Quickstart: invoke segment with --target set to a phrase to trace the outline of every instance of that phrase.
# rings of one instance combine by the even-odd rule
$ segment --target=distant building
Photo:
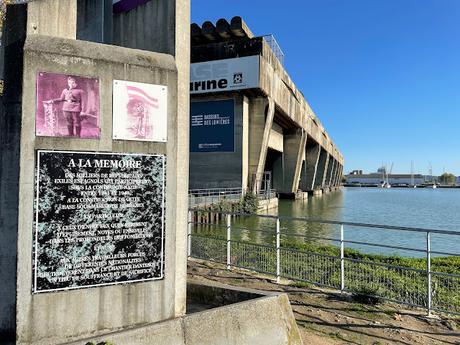
[[[350,174],[345,176],[348,184],[356,184],[375,185],[380,184],[384,182],[384,177],[383,173],[357,174],[353,174],[352,171]],[[389,184],[394,185],[409,185],[413,184],[418,185],[425,183],[425,176],[420,174],[413,174],[415,175],[407,174],[390,174],[388,177]]]
[[[361,175],[363,174],[363,170],[354,170],[350,172],[349,175]]]

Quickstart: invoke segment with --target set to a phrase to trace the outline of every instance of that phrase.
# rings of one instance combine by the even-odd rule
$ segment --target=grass
[[[420,306],[426,308],[428,301],[428,283],[426,271],[427,263],[425,258],[416,258],[387,255],[368,254],[352,249],[345,249],[345,285],[346,291],[351,292],[360,302],[372,304],[380,302],[380,298],[384,298]],[[341,283],[340,264],[340,248],[330,245],[283,240],[281,244],[280,259],[281,276],[295,280],[295,286],[308,286],[312,283],[340,289]],[[233,265],[267,273],[276,274],[276,249],[252,243],[232,242],[231,253]],[[432,273],[432,307],[460,313],[460,277],[445,276]],[[224,239],[211,242],[204,238],[195,237],[192,247],[196,253],[205,253],[206,258],[213,258],[217,261],[225,261],[226,243]],[[433,257],[431,261],[431,272],[460,275],[460,257]],[[395,267],[381,266],[390,265]]]

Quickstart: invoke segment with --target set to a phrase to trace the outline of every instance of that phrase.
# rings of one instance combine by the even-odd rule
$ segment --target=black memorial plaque
[[[35,237],[33,291],[36,293],[122,283],[143,281],[163,278],[164,209],[165,155],[108,154],[77,152],[51,151],[37,151],[37,161],[35,202]]]

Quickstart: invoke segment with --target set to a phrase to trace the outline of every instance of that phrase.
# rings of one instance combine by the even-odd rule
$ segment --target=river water
[[[280,200],[278,210],[269,210],[264,214],[300,217],[315,219],[401,226],[408,227],[450,230],[460,232],[460,189],[402,189],[394,188],[390,189],[370,188],[344,188],[334,192],[318,197],[313,197],[305,201]],[[426,233],[421,233],[368,228],[353,227],[346,225],[344,231],[346,240],[413,248],[425,250],[426,246]],[[324,243],[339,244],[329,238],[339,239],[340,235],[340,225],[334,225],[284,220],[281,223],[281,232],[290,236],[283,235],[283,240],[288,239],[292,241],[314,241]],[[269,232],[274,232],[276,222],[272,219],[262,218],[244,218],[232,219],[233,236],[240,240],[262,243],[272,243],[274,236]],[[460,254],[460,236],[431,234],[432,251]],[[366,245],[348,244],[346,246],[370,253],[395,254],[406,256],[423,256],[427,254],[412,251],[392,249]],[[268,231],[264,232],[250,231],[245,229]],[[323,237],[329,239],[317,239]]]

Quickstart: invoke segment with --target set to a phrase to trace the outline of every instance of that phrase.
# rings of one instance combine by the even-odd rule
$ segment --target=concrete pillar
[[[321,147],[317,142],[312,146],[306,146],[305,169],[305,187],[306,191],[313,191],[315,184],[319,160],[320,159]]]
[[[326,173],[325,179],[323,183],[323,187],[328,188],[330,187],[330,181],[332,174],[333,167],[334,161],[333,157],[328,152],[328,157]]]
[[[338,163],[336,171],[335,181],[334,182],[336,187],[340,185],[340,175],[341,165],[342,164]]]
[[[303,160],[305,154],[305,150],[307,135],[305,131],[301,129],[298,129],[284,134],[284,174],[283,189],[279,192],[286,193],[294,193],[298,190]]]
[[[258,98],[251,99],[249,106],[249,172],[252,183],[251,187],[253,192],[256,193],[260,190],[265,164],[268,147],[269,137],[273,122],[275,107],[274,100],[260,97]]]
[[[334,159],[334,167],[331,178],[331,183],[330,183],[332,187],[336,187],[337,185],[337,178],[339,166],[338,160]]]
[[[318,188],[320,189],[324,187],[328,167],[329,159],[329,153],[323,148],[321,148],[321,152],[320,154],[315,182],[314,189]]]
[[[338,165],[338,163],[336,159],[334,157],[333,162],[334,162],[332,171],[331,176],[330,185],[331,187],[335,187],[335,182],[336,176]]]
[[[334,188],[334,183],[333,183],[335,175],[336,170],[336,166],[337,162],[331,155],[331,161],[330,176],[327,182],[327,185],[332,188],[333,186]]]
[[[39,0],[28,3],[27,35],[35,34],[73,39],[77,39],[77,0],[67,0],[63,1],[51,0]]]
[[[247,97],[243,95],[242,118],[242,184],[243,192],[247,191],[249,187],[250,180],[249,169],[249,101]]]
[[[17,5],[7,12],[8,31],[18,37],[6,43],[7,66],[6,79],[6,111],[0,114],[0,232],[2,236],[0,243],[0,343],[13,344],[55,344],[78,338],[160,321],[185,314],[186,296],[186,240],[188,193],[189,113],[190,5],[188,0],[149,2],[167,4],[168,18],[172,18],[172,24],[161,28],[154,23],[160,35],[173,36],[163,47],[170,55],[139,51],[75,40],[77,32],[77,0],[37,0],[28,4],[28,12],[25,5]],[[32,251],[33,245],[35,149],[158,154],[167,155],[166,213],[164,255],[165,274],[163,279],[156,281],[32,295]],[[101,96],[100,112],[101,136],[99,140],[41,137],[35,135],[36,86],[35,79],[39,71],[99,77]],[[168,143],[130,142],[112,139],[112,82],[115,78],[168,86]],[[159,14],[152,17],[145,17],[137,24],[146,27],[153,24]],[[27,44],[23,47],[27,31]]]
[[[26,5],[9,6],[6,15],[5,25],[8,29],[3,32],[5,70],[4,77],[5,85],[4,94],[2,98],[3,110],[0,114],[0,233],[2,237],[0,244],[0,277],[1,281],[0,296],[0,343],[15,344],[16,324],[17,276],[18,216],[20,143],[22,108],[21,104],[23,75],[23,47],[26,34],[26,28],[27,16]]]
[[[341,185],[343,176],[343,166],[341,166],[340,169],[338,179],[338,184]]]
[[[156,16],[146,23],[144,18],[145,26],[154,25],[165,37],[168,30],[175,38],[174,42],[167,41],[172,46],[164,46],[174,57],[177,70],[177,111],[172,134],[168,140],[172,141],[168,148],[168,155],[175,165],[171,170],[170,182],[176,187],[173,193],[175,199],[170,205],[170,211],[167,216],[172,218],[171,224],[175,233],[174,246],[175,257],[174,282],[175,296],[175,317],[186,315],[187,255],[187,237],[186,233],[188,214],[189,166],[189,131],[190,95],[189,91],[190,75],[190,17],[191,9],[190,0],[166,1],[175,5],[175,9],[169,8],[168,16],[173,18],[171,29],[167,30],[165,24]]]

